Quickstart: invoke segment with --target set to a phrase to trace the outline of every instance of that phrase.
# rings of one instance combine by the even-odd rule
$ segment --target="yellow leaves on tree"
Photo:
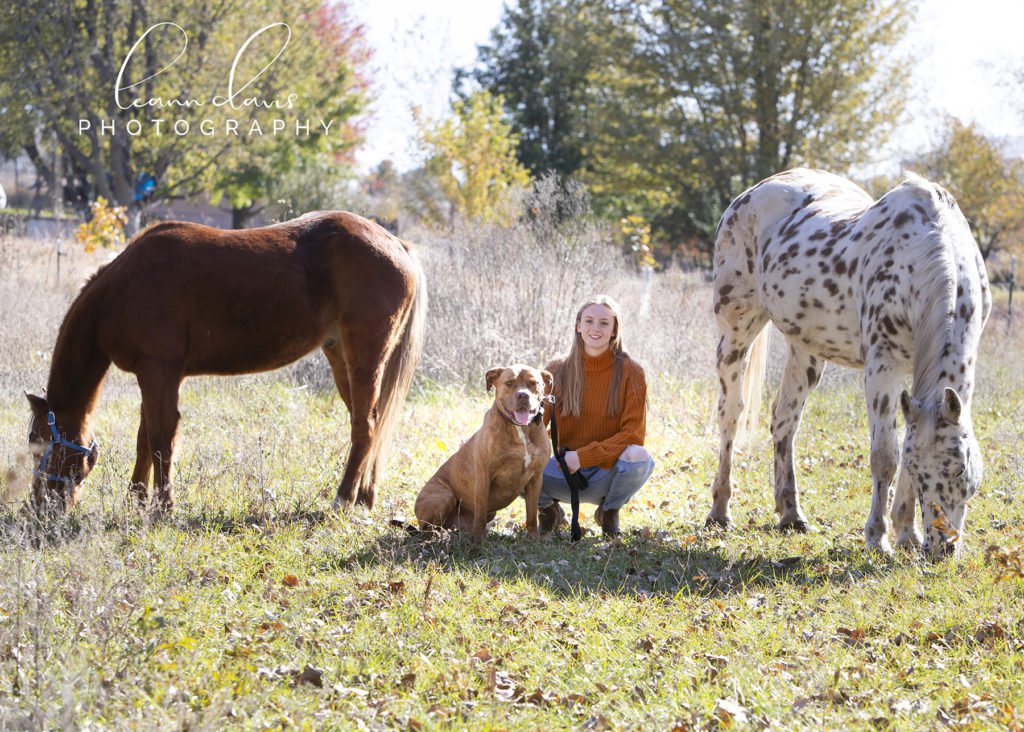
[[[955,118],[950,118],[947,122],[941,143],[921,160],[924,175],[942,184],[952,193],[970,223],[984,258],[988,260],[995,249],[1004,249],[1017,254],[1024,253],[1024,162],[1008,154],[998,142],[988,137],[974,123],[966,124]]]
[[[651,245],[651,226],[641,216],[633,214],[620,219],[618,230],[623,244],[624,250],[630,253],[634,261],[641,267],[656,267],[657,263],[653,256]]]
[[[79,226],[76,232],[76,239],[84,244],[86,253],[91,253],[98,247],[112,248],[123,244],[125,240],[124,233],[124,228],[127,222],[124,207],[110,206],[104,197],[98,197],[90,206],[90,219]]]
[[[436,179],[449,206],[449,226],[460,216],[480,221],[507,225],[513,221],[516,213],[514,193],[530,185],[530,174],[516,159],[517,136],[503,116],[503,100],[486,92],[477,92],[464,101],[458,101],[453,104],[454,117],[437,122],[423,120],[418,110],[414,112],[419,130],[419,144],[427,156],[427,169]]]

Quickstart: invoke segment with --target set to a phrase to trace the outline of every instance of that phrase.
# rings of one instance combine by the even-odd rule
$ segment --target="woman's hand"
[[[567,451],[565,454],[565,462],[571,473],[577,472],[581,467],[578,455],[576,451]]]

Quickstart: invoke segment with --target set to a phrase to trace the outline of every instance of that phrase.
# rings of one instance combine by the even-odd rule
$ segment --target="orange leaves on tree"
[[[103,197],[98,197],[90,206],[90,219],[79,226],[76,232],[76,239],[84,244],[86,253],[91,253],[98,247],[113,248],[121,245],[125,242],[124,229],[127,222],[124,207],[110,206],[108,201]]]

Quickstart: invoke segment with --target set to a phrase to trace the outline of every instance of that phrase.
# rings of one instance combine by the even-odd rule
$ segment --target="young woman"
[[[573,345],[568,355],[549,364],[546,368],[553,376],[559,446],[568,448],[565,458],[571,474],[581,470],[590,485],[580,496],[580,503],[598,504],[593,518],[606,536],[619,535],[619,511],[644,484],[653,470],[654,461],[643,446],[646,428],[646,383],[643,368],[623,351],[621,327],[617,304],[608,296],[597,296],[583,303],[576,315]],[[556,459],[552,457],[545,469],[539,503],[540,532],[550,532],[562,522],[565,514],[558,502],[570,500],[570,490]]]

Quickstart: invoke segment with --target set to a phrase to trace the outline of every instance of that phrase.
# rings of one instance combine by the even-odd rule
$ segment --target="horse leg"
[[[373,444],[383,369],[390,354],[387,338],[373,337],[363,332],[364,339],[360,340],[358,348],[344,348],[340,342],[324,349],[335,376],[335,383],[350,412],[351,444],[344,473],[333,503],[335,509],[347,507],[357,502],[372,508],[375,497],[373,480],[376,476],[373,466],[367,464]]]
[[[137,440],[137,454],[129,489],[130,495],[134,497],[136,503],[140,508],[145,507],[148,499],[148,486],[150,481],[153,465],[152,457],[146,425],[145,409],[140,406],[140,419]]]
[[[810,353],[791,344],[789,350],[779,391],[773,403],[771,429],[774,447],[775,483],[775,511],[780,515],[779,530],[791,529],[805,533],[808,528],[807,520],[800,507],[794,467],[794,441],[799,425],[802,411],[808,397],[820,381],[825,364]]]
[[[897,546],[912,549],[919,549],[922,545],[922,536],[915,526],[915,513],[916,497],[913,491],[908,471],[900,469],[898,473],[896,491],[892,507],[891,516],[894,530],[897,536]]]
[[[352,399],[347,366],[342,349],[340,345],[324,346],[323,350],[331,367],[336,387],[350,415],[353,413]],[[368,481],[372,485],[376,485],[376,466],[372,463],[365,469],[369,471]]]
[[[865,366],[865,391],[870,429],[871,451],[870,460],[873,486],[870,512],[865,527],[865,537],[868,547],[889,555],[892,551],[888,538],[887,513],[892,492],[892,483],[898,467],[898,453],[896,417],[899,376],[885,360],[871,358],[869,353]]]
[[[178,392],[182,378],[179,371],[161,365],[136,371],[142,395],[142,406],[145,416],[145,424],[152,464],[155,494],[154,498],[156,509],[162,511],[172,509],[174,505],[172,486],[172,466],[174,449],[180,416],[178,409]]]
[[[733,310],[722,309],[718,316],[721,337],[717,349],[716,365],[720,383],[720,394],[718,402],[718,422],[720,434],[719,466],[712,488],[712,506],[705,524],[727,527],[731,524],[729,505],[732,491],[731,468],[739,419],[743,411],[743,376],[748,368],[748,353],[751,344],[767,322],[767,315],[758,307],[754,315],[740,314]]]

